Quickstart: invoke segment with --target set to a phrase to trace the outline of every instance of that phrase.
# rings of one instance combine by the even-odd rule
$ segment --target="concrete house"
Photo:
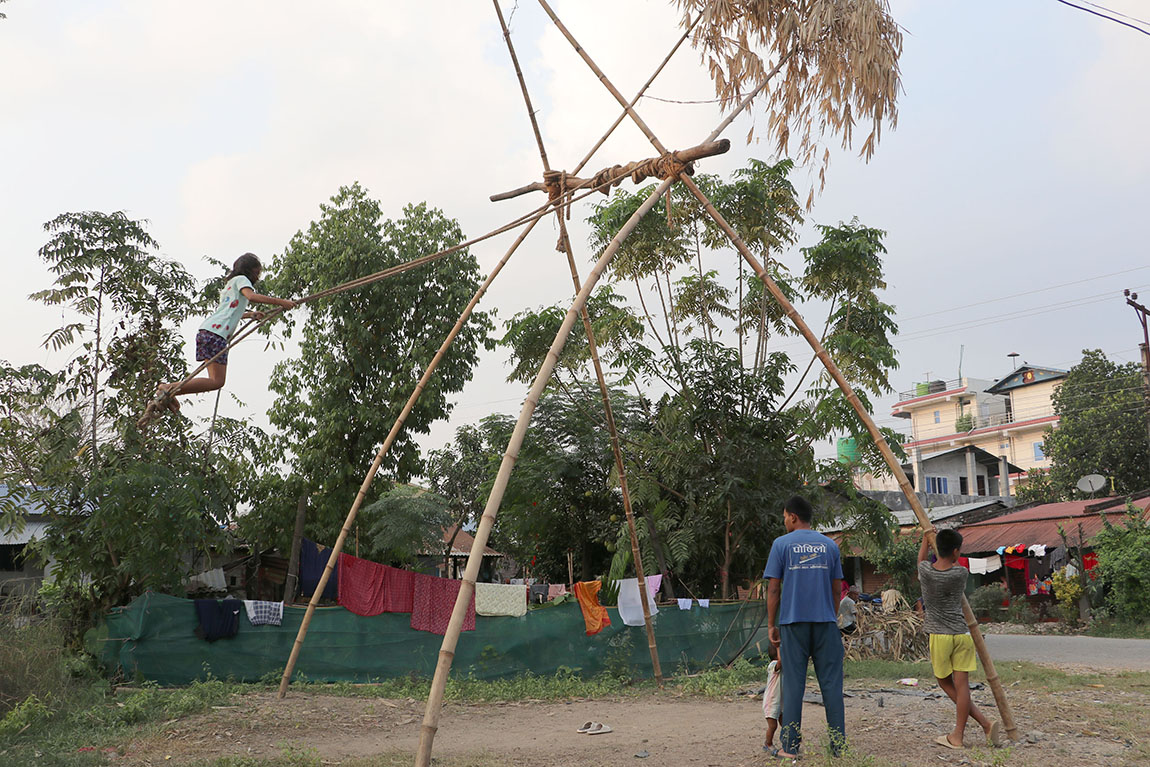
[[[1010,484],[1024,479],[1026,470],[1050,467],[1042,445],[1044,429],[1057,425],[1059,418],[1053,413],[1052,395],[1066,375],[1064,370],[1025,365],[996,382],[966,377],[949,381],[939,380],[917,384],[913,390],[901,393],[891,412],[894,416],[910,420],[911,439],[902,446],[911,458],[916,489],[927,493],[1006,496],[1010,494]],[[927,472],[927,459],[951,455],[947,461],[931,461]],[[990,460],[998,460],[998,469],[990,469]],[[952,466],[955,461],[964,462],[965,466]],[[951,486],[957,479],[959,487]]]

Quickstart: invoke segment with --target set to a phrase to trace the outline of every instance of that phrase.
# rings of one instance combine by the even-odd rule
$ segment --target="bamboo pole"
[[[536,217],[519,235],[476,292],[430,362],[385,439],[359,489],[333,548],[318,584],[312,595],[283,673],[278,691],[278,699],[284,698],[301,649],[321,594],[329,581],[350,530],[372,482],[385,457],[410,413],[446,352],[470,317],[475,307],[513,254],[530,233],[540,219]]]
[[[599,357],[592,325],[585,303],[579,310],[600,391],[609,435],[617,471],[636,572],[639,595],[654,677],[659,687],[663,687],[664,683],[648,601],[648,592],[624,463],[621,451],[608,388]],[[545,173],[551,170],[545,146],[528,91],[509,32],[499,6],[499,0],[492,0],[495,8],[520,86]],[[556,216],[560,232],[560,247],[566,256],[577,296],[582,286],[566,226],[564,210],[556,210]]]
[[[544,388],[548,382],[580,310],[621,244],[656,202],[671,186],[673,179],[663,181],[637,209],[614,237],[594,266],[567,313],[527,396],[503,457],[478,526],[461,587],[442,644],[427,703],[416,760],[417,767],[430,767],[431,751],[440,716],[445,687],[468,604],[474,592],[475,581],[482,559],[481,554],[487,542],[532,415]]]
[[[881,432],[847,380],[816,336],[792,304],[731,226],[721,215],[706,196],[689,177],[684,174],[679,178],[700,202],[711,217],[721,228],[806,340],[844,395],[871,436],[911,506],[924,532],[933,532],[934,528],[900,464]],[[992,691],[1008,737],[1017,741],[1017,729],[1010,706],[976,619],[964,594],[962,600],[963,613]]]
[[[850,385],[801,316],[736,233],[687,174],[683,173],[679,177],[725,233],[803,335],[852,406],[867,429],[899,484],[924,531],[932,531],[933,527],[898,460]],[[1008,735],[1013,740],[1017,740],[1017,728],[994,664],[972,611],[964,594],[962,601],[964,615]],[[545,0],[538,1],[561,32],[613,96],[624,106],[628,114],[657,150],[664,153],[667,149],[619,92],[557,17]],[[786,58],[777,63],[771,74],[778,71]],[[725,122],[723,127],[733,119],[733,114]],[[740,108],[750,102],[748,97]],[[765,82],[756,91],[761,90]]]

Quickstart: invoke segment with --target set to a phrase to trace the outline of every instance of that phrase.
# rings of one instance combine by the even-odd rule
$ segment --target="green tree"
[[[73,318],[47,336],[47,346],[76,351],[62,371],[52,373],[32,366],[16,370],[4,387],[3,482],[22,504],[31,492],[48,514],[51,526],[31,548],[40,559],[53,559],[56,588],[78,612],[78,628],[104,608],[125,601],[144,589],[175,590],[195,563],[195,556],[219,538],[219,525],[231,519],[239,499],[233,489],[249,471],[244,458],[233,453],[209,454],[189,419],[176,414],[157,423],[145,436],[135,430],[135,421],[159,381],[177,378],[188,372],[175,326],[191,311],[194,281],[182,267],[155,254],[155,244],[142,225],[120,213],[66,213],[45,225],[52,236],[40,252],[56,279],[54,285],[31,298],[69,309]]]
[[[842,465],[814,461],[812,442],[843,431],[857,435],[864,466],[885,471],[884,464],[852,409],[825,375],[806,388],[802,380],[787,394],[785,382],[796,366],[789,355],[769,349],[772,337],[791,332],[786,317],[758,280],[742,274],[741,260],[693,199],[680,190],[671,192],[670,215],[654,210],[622,245],[610,271],[613,288],[629,283],[640,296],[639,313],[622,304],[615,290],[597,293],[588,306],[608,374],[636,387],[641,399],[652,401],[622,434],[646,570],[675,575],[696,593],[729,595],[735,582],[756,578],[771,541],[782,529],[780,503],[799,488],[846,479]],[[793,279],[778,261],[777,252],[793,243],[801,209],[788,178],[793,164],[753,162],[727,181],[708,175],[698,179],[721,211],[762,258],[796,302],[808,296],[828,306],[825,343],[862,399],[889,391],[888,372],[897,364],[890,339],[896,331],[892,308],[881,301],[883,232],[854,222],[821,228],[822,242],[803,251],[806,265],[802,279]],[[503,343],[511,348],[512,378],[532,378],[567,308],[563,305],[518,313],[508,324]],[[559,363],[551,392],[587,401],[582,424],[595,423],[601,407],[594,395],[582,327],[575,326]],[[644,196],[620,191],[596,208],[590,219],[592,247],[603,248]],[[615,524],[613,574],[619,576],[631,565],[628,533],[623,525]],[[740,276],[734,286],[723,282],[718,271],[702,268],[704,255],[737,259]],[[860,502],[838,503],[831,512],[861,520],[858,526],[884,538],[869,522],[874,515]],[[604,428],[591,435],[608,446]]]
[[[334,539],[381,441],[391,428],[418,379],[478,286],[478,266],[466,249],[412,271],[307,305],[303,312],[288,314],[281,326],[287,338],[297,334],[301,342],[299,355],[277,364],[268,386],[277,395],[268,417],[279,430],[276,444],[291,470],[287,479],[267,481],[281,489],[274,495],[275,504],[257,503],[248,526],[289,529],[295,506],[292,495],[305,490],[311,497],[307,534],[321,541]],[[309,294],[444,249],[465,239],[457,223],[427,204],[407,205],[398,221],[384,219],[379,205],[359,184],[341,188],[306,231],[297,232],[282,255],[275,259],[266,287],[273,295]],[[415,436],[427,432],[433,422],[450,414],[449,394],[460,390],[470,378],[480,344],[485,344],[492,323],[484,312],[476,312],[451,346],[405,423],[385,462],[379,479],[405,482],[423,469]],[[377,481],[367,501],[372,504],[387,488],[387,481]]]
[[[1076,482],[1084,475],[1097,473],[1113,480],[1116,493],[1132,493],[1150,486],[1150,450],[1147,443],[1147,408],[1140,365],[1133,363],[1118,364],[1108,360],[1101,350],[1084,350],[1082,360],[1070,370],[1053,396],[1054,411],[1060,418],[1057,428],[1048,430],[1044,438],[1044,451],[1051,459],[1050,482],[1055,493],[1064,498],[1073,497]]]
[[[1150,619],[1150,529],[1141,510],[1130,504],[1120,525],[1113,525],[1106,516],[1104,527],[1091,542],[1098,559],[1095,571],[1105,593],[1105,604],[1112,616],[1124,621],[1145,621]]]
[[[377,501],[363,509],[362,525],[367,531],[363,556],[377,562],[410,567],[415,565],[421,553],[443,549],[443,531],[453,522],[448,500],[439,495],[414,486],[404,485],[383,493]]]

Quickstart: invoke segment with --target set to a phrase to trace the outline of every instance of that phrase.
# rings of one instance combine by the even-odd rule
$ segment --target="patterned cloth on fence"
[[[330,556],[331,551],[330,547],[320,545],[308,539],[303,538],[300,545],[299,566],[300,595],[305,596],[312,595],[321,578]],[[322,595],[324,599],[334,600],[338,599],[338,568],[334,569]]]
[[[442,578],[414,573],[413,602],[411,628],[441,635],[445,634],[449,620],[462,584],[460,580]],[[470,631],[475,629],[475,600],[473,594],[468,605],[463,624],[462,630]]]
[[[242,600],[232,600],[196,599],[194,605],[200,623],[194,631],[198,637],[206,641],[211,642],[224,638],[234,637],[238,633],[239,619],[239,612],[244,608]]]
[[[413,572],[376,563],[341,552],[339,560],[338,602],[352,613],[363,616],[372,616],[387,612],[411,612],[413,596]]]
[[[579,582],[574,584],[575,595],[579,603],[585,622],[586,634],[590,636],[598,633],[606,626],[610,625],[610,619],[606,608],[599,603],[598,596],[602,583],[597,581]]]
[[[623,624],[630,626],[645,626],[642,604],[640,598],[637,578],[619,580],[618,608]],[[655,596],[661,585],[662,574],[645,576],[649,612],[652,616],[657,614],[658,610],[655,604]]]
[[[276,602],[257,600],[243,600],[249,621],[253,626],[266,625],[282,626],[283,608],[283,602]]]
[[[477,615],[507,617],[519,617],[525,615],[527,611],[527,588],[523,585],[482,583],[475,583],[475,610]]]
[[[566,584],[548,584],[548,599],[552,599],[567,594],[567,589]]]

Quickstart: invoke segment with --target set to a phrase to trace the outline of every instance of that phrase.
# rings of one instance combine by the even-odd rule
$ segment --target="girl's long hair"
[[[237,276],[244,275],[253,285],[255,285],[262,270],[262,266],[257,256],[249,252],[242,255],[235,261],[232,269],[225,279],[226,282]]]

